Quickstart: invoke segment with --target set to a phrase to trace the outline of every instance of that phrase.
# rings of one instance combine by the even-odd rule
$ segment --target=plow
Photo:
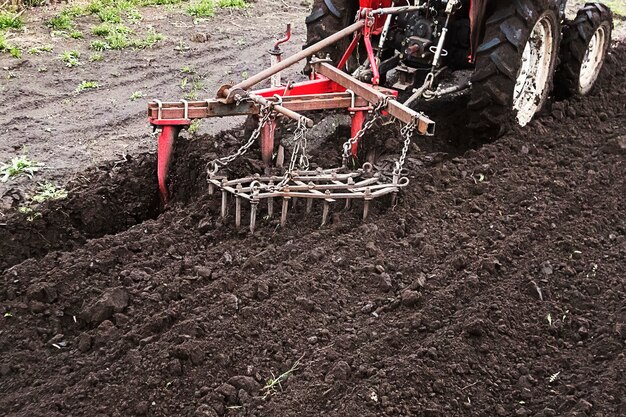
[[[234,218],[237,228],[243,225],[243,203],[249,205],[249,229],[254,232],[260,211],[270,218],[280,209],[280,224],[285,226],[290,206],[303,199],[308,214],[316,201],[322,204],[322,226],[328,223],[332,204],[350,208],[356,200],[361,202],[363,220],[368,217],[371,201],[388,196],[393,200],[410,183],[405,164],[410,145],[415,136],[435,135],[435,122],[415,108],[422,102],[469,91],[470,130],[477,136],[495,138],[512,122],[524,126],[542,109],[555,83],[566,94],[587,94],[596,80],[609,45],[612,20],[610,9],[598,3],[588,3],[573,21],[564,21],[565,0],[420,0],[410,1],[374,0],[348,1],[314,0],[312,14],[307,19],[308,41],[302,51],[284,59],[281,45],[291,38],[291,29],[269,50],[271,67],[237,84],[220,86],[215,98],[201,101],[150,102],[148,108],[149,122],[160,131],[158,138],[158,184],[161,201],[166,205],[170,200],[168,177],[175,143],[181,130],[187,128],[197,119],[233,116],[250,116],[256,121],[256,128],[235,153],[211,160],[207,166],[208,193],[221,195],[221,217],[228,217],[234,204]],[[342,157],[335,167],[312,167],[308,157],[307,134],[313,123],[310,112],[343,111],[350,115],[351,133],[340,149]],[[359,163],[357,157],[365,135],[382,119],[400,124],[401,145],[393,164]],[[258,142],[265,172],[237,178],[228,178],[226,167]],[[284,146],[275,140],[276,124],[287,121],[295,126],[290,154],[287,158]],[[283,81],[281,72],[305,60],[308,80],[297,82]],[[264,88],[252,89],[262,83]]]

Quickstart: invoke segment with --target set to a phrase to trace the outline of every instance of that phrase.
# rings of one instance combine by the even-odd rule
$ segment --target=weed
[[[190,91],[184,95],[184,98],[188,100],[197,100],[199,96],[198,97],[198,93],[196,90],[192,90]]]
[[[16,46],[11,46],[9,49],[9,54],[13,57],[18,59],[22,57],[22,53],[20,48]]]
[[[181,80],[180,85],[181,90],[185,90],[187,86],[188,82],[188,78],[186,77],[185,77]]]
[[[7,52],[12,56],[16,58],[21,58],[21,52],[20,48],[8,42],[2,33],[0,33],[0,52]]]
[[[67,198],[68,192],[63,188],[58,187],[52,183],[48,182],[44,182],[42,183],[38,183],[37,193],[30,199],[38,203],[42,203],[49,200],[59,200]]]
[[[50,45],[44,45],[42,46],[30,48],[28,52],[31,54],[33,54],[37,55],[44,52],[51,52],[53,51],[53,47]]]
[[[110,48],[116,50],[123,49],[131,45],[131,42],[127,34],[119,32],[114,32],[105,37],[106,43],[109,43]]]
[[[79,93],[85,90],[90,89],[94,89],[99,88],[99,85],[97,81],[82,81],[76,89],[76,93]]]
[[[111,47],[107,42],[100,40],[93,40],[90,44],[90,49],[91,49],[95,51],[104,51],[110,49],[111,49]],[[90,61],[92,60],[90,56]]]
[[[178,44],[174,49],[175,50],[179,52],[182,52],[187,51],[191,48],[182,40],[180,40]]]
[[[20,29],[24,23],[21,17],[21,13],[13,13],[9,11],[4,11],[0,10],[0,30],[11,29]]]
[[[267,379],[266,385],[262,389],[264,392],[264,399],[278,392],[278,388],[282,391],[282,382],[286,381],[291,374],[298,369],[301,361],[304,356],[303,355],[293,364],[291,368],[281,374],[276,378],[272,373],[272,377]]]
[[[188,65],[185,66],[181,68],[181,72],[184,74],[195,74],[195,72],[196,72],[194,68]]]
[[[98,62],[103,61],[104,58],[102,54],[100,53],[92,53],[89,57],[89,61],[92,62]],[[107,45],[108,47],[108,44]]]
[[[244,0],[219,0],[218,6],[221,8],[244,9],[249,7],[249,4]]]
[[[214,16],[215,12],[215,4],[213,0],[201,0],[187,8],[187,12],[188,14],[197,18],[205,18]]]
[[[71,32],[70,31],[69,37],[75,39],[83,39],[84,36],[83,35],[81,32],[75,30]]]
[[[150,31],[146,37],[147,38],[135,40],[132,42],[132,46],[141,49],[150,48],[160,41],[165,39],[165,36],[159,33],[152,31]]]
[[[27,206],[21,206],[19,207],[18,208],[18,212],[27,216],[26,219],[29,222],[31,222],[38,218],[42,217],[42,214]]]
[[[39,170],[42,164],[28,159],[25,155],[15,157],[9,162],[1,166],[0,167],[0,182],[7,182],[9,179],[24,175],[30,178]]]
[[[193,120],[188,129],[188,131],[191,135],[195,135],[198,131],[200,127],[201,123],[201,119],[197,119]]]
[[[65,14],[61,14],[54,17],[47,21],[47,25],[54,30],[58,31],[62,31],[71,30],[73,27],[73,21],[71,17]]]
[[[130,97],[130,101],[135,101],[139,99],[144,97],[144,94],[140,91],[136,91],[132,93]]]
[[[127,12],[126,16],[129,21],[134,24],[139,23],[143,18],[139,11],[135,9],[132,9]]]
[[[67,67],[74,67],[81,64],[80,63],[79,59],[80,57],[80,53],[76,50],[72,50],[68,51],[64,51],[60,56],[61,61],[63,61]]]

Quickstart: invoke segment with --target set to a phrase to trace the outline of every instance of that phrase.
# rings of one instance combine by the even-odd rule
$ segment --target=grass
[[[196,71],[195,70],[192,66],[188,65],[185,66],[181,68],[181,72],[184,74],[195,74]]]
[[[51,200],[59,200],[67,198],[68,192],[63,188],[58,187],[50,182],[44,182],[42,183],[38,183],[37,193],[31,198],[34,202],[41,203]]]
[[[0,30],[13,29],[21,29],[24,23],[22,18],[20,14],[7,11],[0,10]]]
[[[199,2],[194,4],[187,8],[187,12],[188,14],[197,18],[206,18],[214,16],[215,12],[215,4],[213,0],[200,0]]]
[[[21,58],[22,54],[21,49],[17,46],[9,43],[6,38],[1,32],[0,34],[0,53],[8,53],[13,57],[17,58]]]
[[[38,55],[45,52],[53,52],[53,47],[50,45],[43,45],[41,46],[30,48],[28,52],[31,54]]]
[[[80,61],[79,60],[80,56],[80,52],[76,50],[71,50],[69,51],[64,51],[60,56],[61,61],[63,61],[67,67],[74,67],[80,65]]]
[[[218,0],[218,4],[220,8],[221,8],[244,9],[250,6],[249,5],[246,0]]]
[[[111,47],[107,42],[100,40],[93,40],[90,44],[90,49],[94,50],[95,51],[104,51],[110,49],[111,49]]]
[[[132,93],[130,97],[130,101],[135,101],[139,99],[144,97],[144,94],[140,91],[136,91]]]
[[[83,34],[79,31],[73,30],[75,31],[70,32],[69,37],[73,39],[82,39],[84,38]]]
[[[96,81],[82,81],[76,89],[75,91],[76,93],[80,93],[86,90],[91,89],[95,89],[99,88],[99,83]]]
[[[189,134],[194,135],[198,132],[201,125],[201,119],[197,119],[193,120],[188,129]]]
[[[0,182],[6,182],[13,178],[21,176],[26,176],[30,178],[39,170],[42,164],[28,159],[25,155],[13,157],[11,161],[0,166]]]
[[[282,390],[282,382],[286,381],[292,373],[298,369],[300,365],[300,363],[304,356],[301,356],[291,367],[291,368],[281,374],[276,378],[272,373],[272,377],[267,379],[266,385],[262,389],[264,393],[264,399],[278,392],[278,389]]]
[[[98,62],[103,61],[104,57],[101,53],[92,53],[89,57],[89,61],[92,62]]]
[[[624,17],[626,17],[626,2],[623,1],[625,0],[605,0],[604,2],[615,14],[620,15]]]

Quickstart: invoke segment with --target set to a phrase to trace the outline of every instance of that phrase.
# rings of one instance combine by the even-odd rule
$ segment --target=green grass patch
[[[98,62],[103,61],[104,57],[101,53],[92,53],[89,57],[89,61],[92,62]]]
[[[107,42],[100,40],[95,40],[90,43],[90,49],[101,52],[106,50],[111,49],[111,47]]]
[[[76,93],[80,93],[86,90],[91,89],[95,89],[99,88],[99,83],[96,81],[82,81],[76,89],[75,91]]]
[[[135,101],[139,99],[144,97],[144,94],[140,91],[136,91],[132,93],[130,97],[130,101]]]
[[[17,58],[21,58],[22,54],[21,49],[17,46],[10,43],[8,41],[2,32],[1,34],[0,32],[0,53],[7,53],[11,55],[12,57]]]
[[[53,48],[52,45],[41,45],[43,46],[34,47],[28,50],[29,53],[34,55],[38,55],[45,52],[53,52]]]
[[[218,0],[218,4],[220,8],[242,9],[249,7],[249,4],[244,0]]]
[[[37,193],[32,196],[31,200],[38,203],[42,203],[46,201],[55,200],[61,200],[67,198],[68,192],[64,188],[58,187],[54,184],[49,182],[45,182],[41,183],[38,183]]]
[[[13,29],[18,29],[22,28],[24,23],[22,18],[20,14],[11,12],[6,10],[0,10],[0,30]]]
[[[143,49],[150,48],[160,41],[165,39],[165,36],[159,33],[153,32],[155,31],[150,31],[145,38],[141,39],[137,39],[132,41],[132,46],[139,49]]]
[[[39,170],[42,164],[38,162],[30,160],[25,155],[13,157],[11,161],[0,166],[0,182],[6,182],[11,179],[21,176],[26,176],[30,178]]]
[[[215,12],[215,4],[213,0],[201,0],[187,8],[187,12],[188,14],[197,18],[205,18],[214,16]]]
[[[73,39],[82,39],[84,38],[83,34],[79,31],[73,30],[75,31],[70,32],[69,37]]]
[[[80,61],[79,60],[80,56],[80,52],[76,50],[71,50],[69,51],[65,51],[61,54],[59,58],[64,62],[67,67],[74,67],[80,65]]]

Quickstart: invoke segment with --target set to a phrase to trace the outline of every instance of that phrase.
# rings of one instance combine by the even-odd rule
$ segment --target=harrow
[[[226,217],[229,212],[229,198],[235,199],[235,224],[241,227],[242,209],[241,204],[245,199],[250,205],[250,230],[254,232],[260,202],[267,203],[267,216],[274,216],[274,200],[282,199],[280,224],[285,225],[290,201],[306,200],[306,211],[311,212],[314,199],[323,201],[322,225],[327,223],[331,204],[342,200],[348,208],[354,200],[363,200],[363,219],[367,218],[371,200],[390,195],[394,196],[409,183],[404,164],[413,134],[434,135],[434,122],[423,114],[415,111],[397,101],[397,91],[361,81],[341,70],[353,53],[360,38],[364,40],[371,62],[376,62],[371,44],[371,35],[383,31],[385,16],[406,11],[409,7],[393,7],[373,10],[364,9],[355,23],[327,38],[283,60],[280,45],[290,39],[290,26],[285,37],[278,41],[270,51],[273,66],[234,86],[225,85],[220,88],[215,99],[195,101],[162,102],[154,99],[148,106],[149,121],[156,128],[161,129],[158,140],[158,183],[162,203],[169,203],[169,194],[167,180],[173,147],[180,130],[189,126],[195,119],[241,115],[252,115],[258,119],[258,125],[249,138],[235,153],[209,162],[207,169],[209,193],[221,192],[222,201],[221,216]],[[340,167],[329,169],[310,169],[307,153],[307,130],[313,126],[313,121],[302,113],[316,110],[343,109],[351,115],[351,138],[343,144],[343,159]],[[389,171],[382,170],[368,163],[357,169],[350,169],[347,162],[357,154],[360,141],[368,129],[383,116],[390,116],[402,124],[403,147],[393,169]],[[242,178],[229,179],[221,172],[229,163],[245,154],[258,139],[260,143],[261,158],[265,166],[265,175],[258,174]],[[296,124],[291,157],[285,167],[272,167],[275,128],[279,118],[292,119]],[[297,83],[282,83],[281,72],[308,57],[312,70],[309,80]],[[314,55],[338,41],[352,35],[353,39],[338,66],[333,66],[328,58],[319,58]],[[271,87],[257,90],[249,88],[271,78]]]
[[[394,0],[313,0],[313,12],[307,19],[308,47],[284,60],[280,45],[290,39],[290,31],[270,49],[271,66],[239,84],[222,86],[214,99],[202,101],[152,102],[147,106],[150,123],[161,130],[158,141],[158,182],[161,199],[166,205],[169,200],[167,180],[173,146],[179,132],[197,119],[241,115],[253,116],[259,123],[247,141],[233,154],[215,159],[206,166],[210,193],[220,192],[222,197],[222,216],[227,217],[231,199],[235,201],[235,224],[242,226],[242,200],[250,203],[250,230],[254,230],[260,207],[266,207],[268,216],[274,216],[274,201],[282,200],[281,225],[285,224],[290,203],[303,199],[309,212],[315,199],[323,202],[322,225],[327,223],[331,204],[344,201],[347,207],[356,200],[362,201],[364,219],[368,216],[371,200],[390,195],[393,199],[409,182],[404,164],[413,135],[434,135],[434,121],[409,107],[420,100],[433,100],[445,95],[471,90],[467,109],[472,133],[482,139],[495,139],[510,123],[526,126],[540,110],[550,94],[553,79],[563,95],[583,95],[592,90],[609,47],[613,24],[610,9],[599,3],[588,3],[579,11],[575,20],[567,21],[564,14],[566,0],[404,0],[399,8]],[[345,110],[351,117],[351,137],[343,145],[342,164],[335,168],[311,169],[307,149],[307,130],[313,126],[308,111]],[[401,124],[402,145],[398,158],[390,168],[365,163],[357,169],[350,168],[366,132],[384,116]],[[231,162],[245,154],[258,139],[265,173],[241,178],[228,178],[224,169]],[[296,125],[290,159],[286,161],[281,143],[274,159],[276,125],[280,119],[289,119]],[[307,81],[282,83],[282,71],[305,59],[311,76]],[[443,88],[441,74],[459,72],[456,83]],[[399,90],[410,94],[404,104],[398,101]],[[252,90],[257,84],[268,80],[270,87]],[[395,83],[389,89],[385,85],[394,71]],[[359,55],[365,55],[365,62],[359,62]]]

